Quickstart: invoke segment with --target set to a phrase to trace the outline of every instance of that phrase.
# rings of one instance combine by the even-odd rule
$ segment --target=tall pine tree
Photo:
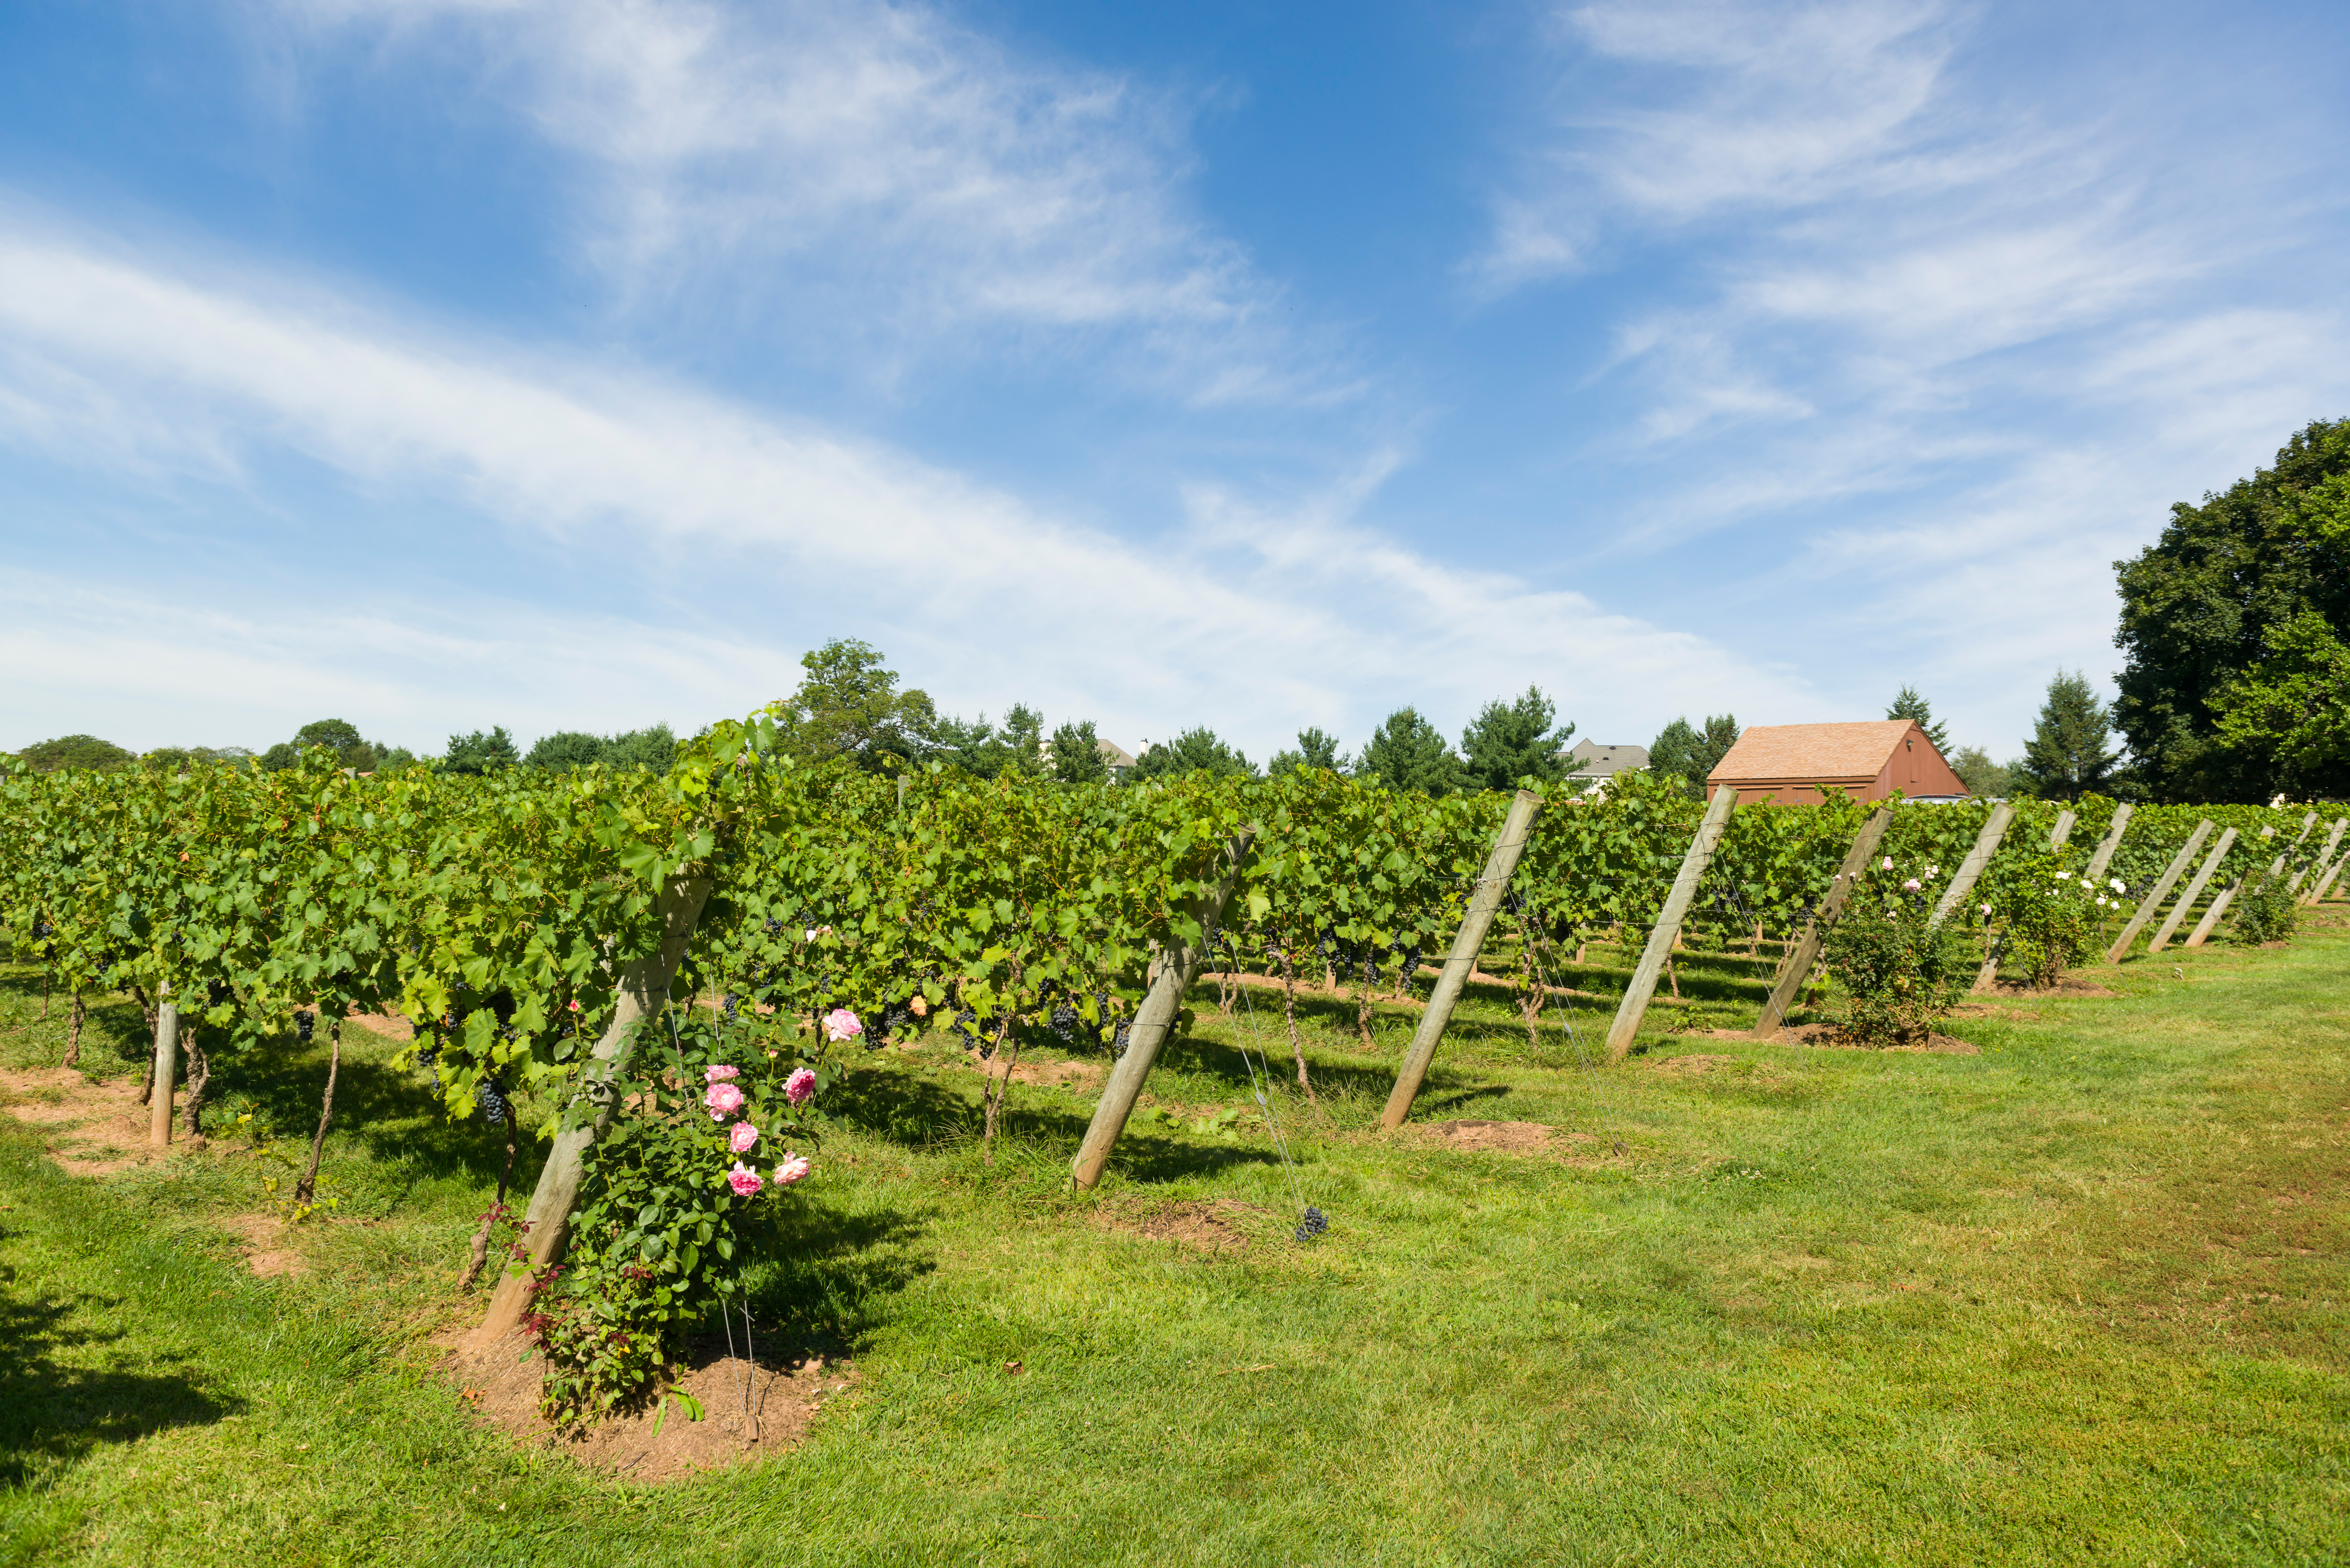
[[[2074,799],[2085,793],[2109,791],[2118,753],[2108,743],[2113,732],[2111,714],[2083,673],[2060,670],[2052,680],[2023,758],[2012,766],[2014,786],[2044,798]]]
[[[1918,722],[1937,750],[1948,759],[1950,754],[1946,725],[1933,722],[1929,702],[1913,687],[1905,684],[1885,715],[1889,720],[1909,720]]]

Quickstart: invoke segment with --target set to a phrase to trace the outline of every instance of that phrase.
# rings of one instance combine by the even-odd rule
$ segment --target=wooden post
[[[2183,945],[2189,948],[2200,947],[2216,928],[2222,915],[2244,885],[2245,877],[2240,877],[2237,881],[2222,890],[2213,900]],[[2262,827],[2260,836],[2264,839],[2276,836],[2273,825]]]
[[[2100,844],[2085,873],[2094,882],[2104,875],[2122,839],[2128,822],[2135,809],[2132,803],[2121,803],[2116,805],[2106,835]]]
[[[1939,926],[1966,897],[1987,867],[2014,816],[2012,805],[2003,801],[1995,805],[1972,846],[1938,903],[1929,921],[1929,928]]]
[[[2149,953],[2159,952],[2178,929],[2189,909],[2192,908],[2236,839],[2238,830],[2232,826],[2226,829],[2174,906],[2149,945]]]
[[[166,984],[161,990],[153,1043],[154,1078],[151,1093],[150,1147],[157,1152],[167,1151],[171,1138],[174,1081],[177,1070],[177,1010]]]
[[[2346,857],[2336,859],[2308,897],[2308,902],[2312,905],[2319,904],[2343,871]]]
[[[2320,814],[2314,809],[2305,815],[2302,830],[2294,841],[2293,847],[2296,848],[2305,840],[2316,823]]]
[[[1448,958],[1420,1018],[1382,1115],[1382,1129],[1392,1130],[1401,1125],[1423,1083],[1436,1050],[1523,849],[1533,821],[1544,803],[1540,794],[1522,790],[1515,794],[1468,907]]]
[[[1737,789],[1727,784],[1718,787],[1709,805],[1612,1023],[1606,1042],[1609,1061],[1620,1061],[1628,1054],[1690,903],[1693,900],[1736,803]]]
[[[2002,950],[1997,939],[1987,939],[1985,957],[1970,992],[1975,994],[1989,994],[1994,990]],[[2050,835],[2050,850],[2063,848],[2078,819],[2075,812],[2069,807],[2062,809]]]
[[[1112,1068],[1072,1168],[1076,1186],[1082,1190],[1095,1188],[1156,1059],[1177,1027],[1185,996],[1209,958],[1206,948],[1179,941],[1156,954],[1149,988],[1128,1033],[1127,1048]],[[1226,846],[1222,877],[1211,892],[1190,908],[1202,929],[1222,923],[1256,830],[1253,826],[1234,836]]]
[[[657,899],[664,930],[660,947],[630,961],[620,972],[613,1017],[585,1065],[577,1097],[598,1107],[593,1118],[557,1132],[523,1219],[528,1256],[522,1272],[503,1272],[483,1319],[470,1337],[475,1347],[487,1347],[520,1323],[532,1294],[531,1274],[560,1258],[584,1171],[585,1152],[608,1127],[618,1106],[609,1081],[624,1073],[640,1027],[667,1003],[670,984],[713,886],[709,873],[679,871],[664,884]]]
[[[1835,877],[1789,955],[1752,1033],[1756,1039],[1771,1040],[1779,1033],[1794,998],[1818,960],[1825,923],[1832,922],[1848,898],[1856,880],[1877,852],[1891,822],[1890,805],[1879,804],[1865,820]]]
[[[2339,818],[2333,826],[2319,857],[2295,878],[2295,887],[2297,891],[2301,877],[2314,875],[2322,879],[2326,877],[2343,837],[2345,828],[2350,828],[2350,818]],[[2313,904],[2316,903],[2318,895],[2314,891],[2303,902]]]
[[[2149,922],[2211,831],[2212,822],[2202,818],[2190,838],[2176,854],[2156,886],[2142,902],[2107,953],[2106,961],[2117,964],[2138,935]]]

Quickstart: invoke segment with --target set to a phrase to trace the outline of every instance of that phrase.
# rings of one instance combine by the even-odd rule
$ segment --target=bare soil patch
[[[276,1214],[254,1213],[235,1217],[224,1222],[224,1227],[244,1241],[247,1246],[246,1265],[257,1278],[297,1277],[309,1272],[308,1259],[297,1249],[290,1245],[285,1220]]]
[[[133,1079],[91,1079],[76,1068],[0,1070],[0,1090],[9,1113],[24,1123],[57,1128],[61,1135],[50,1143],[50,1157],[69,1174],[93,1176],[108,1174],[148,1158],[148,1109],[140,1104],[139,1085]]]
[[[993,1079],[1003,1079],[1008,1069],[1013,1082],[1051,1087],[1070,1085],[1090,1086],[1097,1085],[1106,1076],[1107,1067],[1101,1064],[1073,1061],[1057,1062],[1021,1061],[1016,1064],[1007,1063],[1008,1053],[999,1052],[985,1063],[967,1053],[965,1058],[968,1064]]]
[[[803,1439],[826,1402],[855,1386],[856,1369],[818,1355],[774,1358],[763,1354],[755,1364],[719,1345],[696,1345],[673,1387],[698,1402],[703,1413],[698,1421],[676,1397],[654,1397],[642,1407],[603,1421],[577,1435],[561,1434],[539,1414],[543,1364],[518,1330],[481,1353],[454,1342],[442,1367],[477,1421],[507,1434],[519,1444],[567,1454],[584,1464],[628,1480],[661,1483],[788,1451]]]
[[[1588,1135],[1569,1132],[1544,1124],[1523,1121],[1502,1121],[1467,1119],[1431,1124],[1425,1128],[1427,1136],[1455,1148],[1485,1152],[1532,1154],[1549,1152],[1556,1146],[1596,1141]]]
[[[405,1043],[414,1039],[413,1024],[405,1016],[371,1013],[351,1013],[343,1021],[348,1024],[356,1025],[394,1041]]]
[[[1211,1255],[1243,1251],[1251,1242],[1248,1229],[1253,1220],[1262,1220],[1266,1210],[1231,1199],[1185,1200],[1159,1204],[1145,1210],[1102,1210],[1097,1221],[1109,1229],[1150,1239],[1170,1241],[1190,1250]]]

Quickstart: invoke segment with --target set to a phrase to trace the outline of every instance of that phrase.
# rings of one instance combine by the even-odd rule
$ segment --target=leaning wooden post
[[[2350,861],[2350,857],[2337,859],[2308,896],[2307,902],[2314,906],[2322,900],[2343,871],[2345,861]]]
[[[1834,880],[1794,948],[1752,1032],[1755,1038],[1768,1040],[1777,1036],[1794,998],[1819,958],[1825,926],[1834,921],[1885,836],[1893,815],[1889,805],[1879,804],[1865,820]]]
[[[2297,892],[2301,877],[2314,875],[2322,879],[2325,877],[2333,863],[2345,829],[2350,827],[2350,817],[2335,820],[2319,857],[2296,877],[2294,885]],[[2314,890],[2303,902],[2314,904],[2318,895]]]
[[[2108,951],[2106,961],[2117,964],[2138,935],[2149,922],[2211,831],[2213,825],[2209,819],[2201,819],[2189,841],[2178,851],[2155,887],[2143,900]]]
[[[2134,804],[2126,802],[2117,804],[2107,832],[2092,858],[2084,875],[2093,882],[2104,875],[2123,837],[2128,822],[2134,812]]]
[[[574,1107],[583,1100],[597,1107],[594,1116],[557,1133],[523,1218],[528,1262],[501,1275],[483,1320],[470,1337],[476,1348],[491,1345],[519,1324],[531,1301],[533,1273],[560,1258],[582,1179],[587,1150],[608,1129],[618,1106],[611,1081],[624,1073],[641,1025],[666,1006],[670,985],[713,886],[707,871],[678,872],[662,886],[657,906],[663,925],[659,947],[629,961],[620,972],[613,1017],[586,1064]]]
[[[2189,909],[2193,907],[2235,841],[2238,830],[2231,826],[2226,829],[2174,906],[2149,945],[2149,953],[2159,952],[2176,932]]]
[[[1532,822],[1543,805],[1543,796],[1523,789],[1514,796],[1466,910],[1446,963],[1435,985],[1404,1058],[1380,1121],[1384,1130],[1400,1127],[1425,1079],[1436,1050],[1525,846]]]
[[[2244,886],[2245,877],[2241,877],[2217,895],[2183,945],[2190,949],[2201,946],[2216,928],[2223,914]],[[2260,836],[2264,839],[2274,837],[2276,830],[2272,825],[2262,828]]]
[[[1706,810],[1608,1032],[1606,1047],[1610,1062],[1620,1061],[1628,1054],[1686,912],[1701,882],[1736,804],[1737,789],[1728,784],[1718,787]]]
[[[168,985],[161,986],[153,1043],[154,1078],[151,1094],[150,1144],[156,1152],[167,1150],[171,1139],[174,1081],[177,1070],[177,1010]]]
[[[1929,921],[1929,928],[1939,926],[1968,895],[1990,862],[2014,817],[2013,805],[2003,801],[1995,805],[1975,842],[1939,899]]]
[[[1970,990],[1970,993],[1986,994],[1994,991],[2002,950],[1998,939],[1987,939],[1985,957]],[[2049,846],[2052,852],[2064,846],[2078,819],[2072,808],[2062,809],[2052,830]]]
[[[1252,826],[1236,835],[1225,846],[1222,876],[1212,889],[1189,907],[1203,935],[1201,946],[1178,940],[1153,954],[1149,989],[1128,1032],[1127,1047],[1112,1068],[1072,1168],[1076,1186],[1081,1190],[1095,1188],[1157,1058],[1175,1031],[1185,997],[1210,956],[1203,940],[1206,930],[1222,923],[1257,829]]]

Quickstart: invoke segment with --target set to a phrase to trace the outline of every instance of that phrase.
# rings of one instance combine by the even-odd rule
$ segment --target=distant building
[[[1888,799],[1897,790],[1911,800],[1966,799],[1969,792],[1920,726],[1908,719],[1887,721],[1748,727],[1707,777],[1707,797],[1722,788],[1735,788],[1740,804],[1772,798],[1789,804],[1817,803],[1827,787],[1839,787],[1854,798],[1870,801]]]
[[[1575,767],[1568,776],[1570,783],[1585,785],[1586,794],[1603,793],[1605,784],[1618,773],[1645,770],[1649,766],[1649,753],[1645,747],[1627,744],[1604,744],[1586,740],[1578,742],[1562,755]]]
[[[1099,740],[1097,745],[1107,765],[1114,777],[1120,777],[1136,764],[1137,757],[1114,742],[1107,740]]]

